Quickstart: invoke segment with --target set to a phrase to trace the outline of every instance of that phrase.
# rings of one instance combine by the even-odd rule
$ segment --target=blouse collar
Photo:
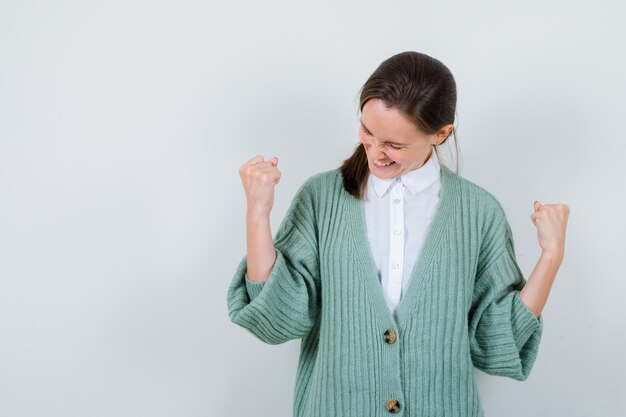
[[[410,171],[398,176],[390,178],[380,178],[370,172],[368,180],[368,186],[374,189],[378,197],[382,198],[395,182],[399,182],[403,184],[408,188],[412,195],[416,195],[437,180],[440,180],[440,165],[433,149],[429,158],[425,164],[419,168]]]

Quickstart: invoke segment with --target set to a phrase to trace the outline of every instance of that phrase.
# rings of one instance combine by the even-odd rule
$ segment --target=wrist
[[[265,219],[270,217],[270,213],[260,208],[248,207],[246,213],[247,218],[252,219]]]
[[[543,250],[541,253],[541,258],[556,263],[560,263],[563,259],[564,255],[564,251],[562,250]]]

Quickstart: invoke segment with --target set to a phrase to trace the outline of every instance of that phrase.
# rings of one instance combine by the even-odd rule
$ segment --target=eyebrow
[[[385,143],[387,143],[404,146],[408,146],[409,144],[397,142],[391,141],[385,141]],[[367,132],[371,134],[371,132],[363,123],[361,119],[359,119],[359,121],[362,126]]]

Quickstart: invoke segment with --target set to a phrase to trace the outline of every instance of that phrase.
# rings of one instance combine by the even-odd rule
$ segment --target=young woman
[[[281,177],[277,157],[266,161],[259,155],[242,164],[239,171],[247,197],[247,250],[228,289],[227,300],[230,319],[266,343],[275,344],[302,338],[294,395],[293,416],[385,416],[390,415],[475,417],[484,416],[472,368],[522,381],[527,379],[537,355],[543,328],[542,311],[563,256],[569,208],[565,205],[535,203],[530,219],[536,227],[541,255],[527,282],[517,264],[511,228],[501,204],[491,193],[452,171],[438,160],[438,148],[455,132],[456,84],[447,66],[424,53],[404,52],[386,59],[365,82],[360,95],[360,143],[341,167],[312,175],[299,188],[273,240],[268,219],[274,200],[274,189]]]

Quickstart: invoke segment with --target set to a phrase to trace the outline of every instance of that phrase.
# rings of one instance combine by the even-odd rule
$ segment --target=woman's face
[[[367,101],[362,110],[360,122],[359,137],[364,146],[367,155],[369,170],[379,178],[392,178],[423,166],[430,156],[433,145],[441,143],[446,137],[453,125],[445,125],[438,134],[427,135],[418,130],[414,122],[396,108],[386,108],[382,100],[374,98]],[[384,168],[376,163],[390,164]]]

